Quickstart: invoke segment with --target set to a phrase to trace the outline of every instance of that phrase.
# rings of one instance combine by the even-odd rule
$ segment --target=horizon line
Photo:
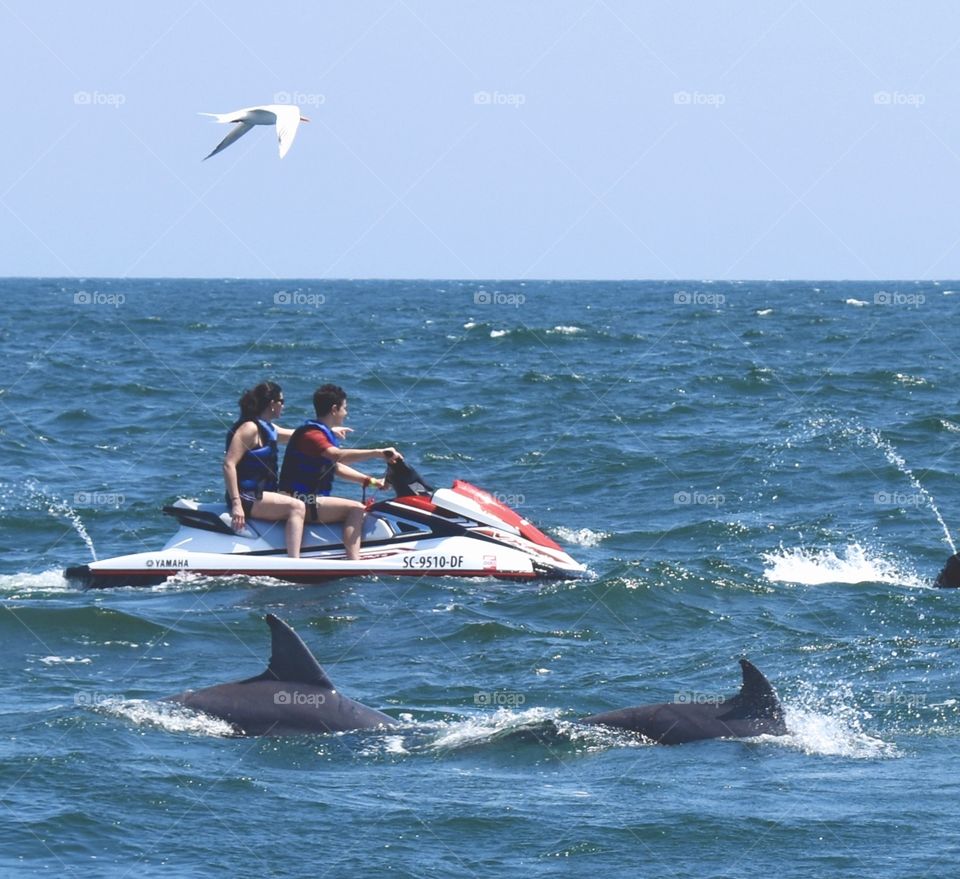
[[[208,275],[146,275],[140,276],[87,274],[83,275],[0,275],[0,280],[76,281],[81,283],[92,280],[127,281],[262,281],[284,283],[294,281],[329,282],[408,281],[458,283],[470,284],[503,283],[525,284],[530,283],[722,283],[746,284],[753,283],[927,283],[933,284],[960,283],[960,278],[916,278],[906,277],[874,278],[840,277],[836,278],[818,277],[730,278],[592,277],[542,277],[522,278],[500,277],[470,278],[414,276],[316,277],[297,276],[283,277]]]

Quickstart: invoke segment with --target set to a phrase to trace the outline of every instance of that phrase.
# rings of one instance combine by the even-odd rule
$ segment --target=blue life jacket
[[[243,456],[236,465],[238,488],[241,493],[256,494],[265,491],[276,491],[278,486],[278,454],[277,429],[273,424],[259,419],[248,418],[239,420],[227,431],[225,448],[228,450],[234,435],[239,427],[248,421],[252,421],[257,425],[262,445],[257,448],[246,450]]]
[[[321,422],[309,420],[294,431],[288,442],[280,475],[280,490],[298,497],[309,496],[329,496],[331,492],[336,468],[335,462],[322,455],[307,454],[300,449],[300,438],[310,431],[319,430],[333,446],[340,447],[340,442],[331,429]]]

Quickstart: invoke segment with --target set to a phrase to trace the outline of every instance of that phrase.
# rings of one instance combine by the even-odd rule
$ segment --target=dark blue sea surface
[[[960,286],[930,282],[523,282],[0,279],[0,421],[4,466],[0,479],[0,874],[72,876],[497,876],[909,877],[950,875],[960,854],[958,756],[960,745],[960,594],[930,588],[960,523],[958,352]],[[314,587],[251,579],[179,578],[157,588],[82,592],[64,581],[67,565],[161,546],[174,529],[159,508],[177,498],[220,499],[223,439],[241,391],[265,378],[284,386],[287,427],[307,417],[314,387],[333,380],[349,390],[353,446],[396,445],[437,485],[460,477],[488,489],[553,535],[592,572],[586,580],[529,584],[449,578],[357,578]],[[406,722],[392,731],[263,739],[230,738],[222,723],[166,706],[163,696],[261,672],[269,657],[268,611],[293,624],[343,692]],[[748,656],[778,687],[790,735],[664,747],[576,723],[581,715],[647,702],[708,700],[737,691],[740,657]]]

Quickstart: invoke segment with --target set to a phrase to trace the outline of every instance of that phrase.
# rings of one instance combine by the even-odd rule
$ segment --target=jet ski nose
[[[92,585],[93,577],[89,565],[84,564],[67,567],[64,573],[64,577],[70,584],[84,589],[88,588]]]
[[[168,574],[148,572],[129,572],[119,576],[114,572],[108,571],[102,572],[85,564],[67,567],[64,573],[65,578],[70,585],[83,589],[95,589],[120,586],[152,586],[159,585],[166,580]]]

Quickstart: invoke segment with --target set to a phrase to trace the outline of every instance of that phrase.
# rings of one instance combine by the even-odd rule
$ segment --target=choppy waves
[[[6,340],[4,403],[36,431],[8,430],[0,604],[4,690],[0,771],[20,863],[0,858],[0,866],[41,874],[96,854],[108,873],[114,851],[149,875],[215,863],[228,872],[271,872],[279,862],[252,862],[250,852],[298,851],[306,826],[321,836],[361,840],[330,869],[344,874],[396,868],[398,850],[420,859],[428,847],[464,861],[425,861],[423,873],[502,869],[545,875],[561,856],[571,868],[621,870],[638,849],[651,869],[696,858],[702,873],[730,872],[729,852],[741,853],[744,826],[762,826],[744,868],[769,872],[791,863],[797,876],[858,870],[887,879],[907,837],[916,863],[941,863],[955,799],[950,758],[960,740],[957,592],[925,588],[947,553],[960,507],[953,443],[960,428],[953,367],[938,329],[957,324],[960,297],[928,294],[922,307],[898,308],[887,283],[715,283],[124,281],[124,308],[74,308],[76,282],[3,281],[7,325],[33,328]],[[358,578],[312,587],[261,579],[177,577],[158,587],[82,592],[62,577],[67,564],[163,544],[173,529],[159,508],[176,496],[220,497],[222,438],[241,389],[266,378],[283,383],[290,426],[305,416],[318,381],[345,384],[358,448],[397,445],[436,485],[460,477],[517,498],[521,514],[542,525],[593,573],[583,580],[526,584],[450,579]],[[230,725],[161,701],[173,692],[261,674],[269,659],[268,611],[290,621],[343,693],[400,719],[396,730],[254,741],[238,738]],[[731,696],[736,658],[754,658],[781,695],[790,734],[660,749],[629,733],[579,724],[594,709],[662,701],[679,689]],[[199,803],[244,841],[242,860],[223,861],[222,835],[180,834],[173,848],[168,828],[194,826]],[[325,295],[325,313],[277,304],[276,293],[294,289]],[[251,338],[248,307],[271,321],[267,338]],[[500,694],[507,702],[477,702],[479,692]]]

